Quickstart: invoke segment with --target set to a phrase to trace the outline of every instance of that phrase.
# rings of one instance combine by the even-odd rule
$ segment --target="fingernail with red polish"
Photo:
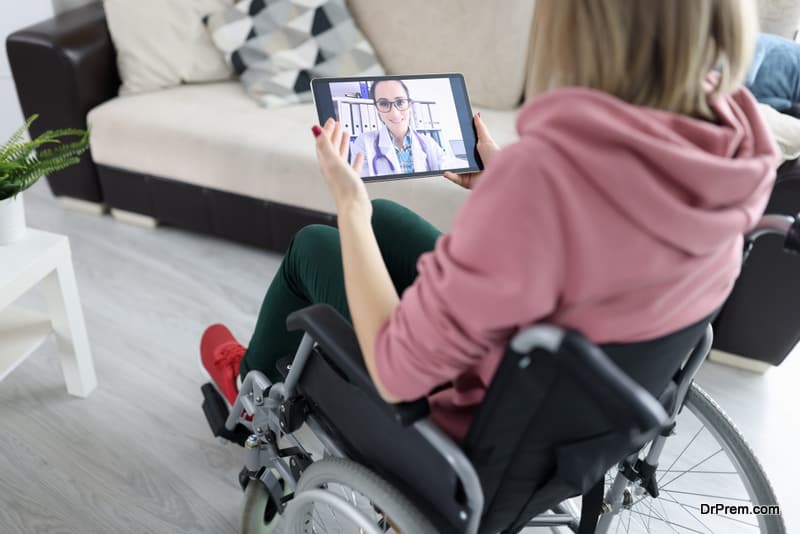
[[[314,136],[317,137],[321,134],[321,129],[318,125],[314,125],[311,129]]]
[[[477,116],[480,118],[481,117],[481,113],[479,112],[477,112]]]

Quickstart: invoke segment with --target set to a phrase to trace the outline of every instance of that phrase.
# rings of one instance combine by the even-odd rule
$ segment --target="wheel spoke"
[[[684,448],[674,460],[671,465],[667,468],[666,472],[659,478],[656,480],[659,484],[668,471],[669,472],[679,460],[701,433],[704,427],[702,425],[701,427]]]
[[[659,500],[656,502],[658,502],[664,515],[662,516],[661,514],[657,514],[657,517],[659,517],[661,521],[670,526],[673,530],[677,532],[673,525],[673,522],[668,521],[667,518],[669,514],[667,512],[666,507],[665,509],[663,500]]]
[[[326,485],[327,489],[342,496],[346,502],[362,512],[367,517],[374,520],[376,526],[384,533],[397,532],[390,518],[378,508],[364,495],[342,484],[336,484],[332,486]],[[312,533],[317,534],[331,532],[349,534],[358,534],[364,531],[361,527],[352,523],[349,519],[344,519],[345,523],[343,527],[341,520],[341,514],[337,514],[336,509],[327,505],[324,512],[315,507],[311,513]],[[329,530],[335,525],[335,530]]]
[[[646,532],[650,532],[650,522],[652,518],[653,507],[653,503],[654,499],[651,498],[648,504],[649,508],[649,512],[647,524],[646,528]]]
[[[742,524],[751,527],[758,528],[757,524],[748,523],[748,522],[728,516],[720,515],[715,515],[714,517]],[[686,503],[682,503],[678,502],[675,498],[670,495],[670,500],[683,507],[689,508],[700,512],[700,508]],[[667,494],[673,493],[670,491],[666,491]]]
[[[661,489],[668,486],[676,480],[684,476],[687,472],[691,472],[694,468],[706,462],[717,455],[721,452],[724,452],[721,448],[715,452],[699,462],[692,466],[687,470],[682,472],[682,473],[660,486]],[[662,480],[664,477],[662,475]]]
[[[752,501],[749,499],[744,499],[731,497],[727,497],[718,495],[713,495],[701,493],[682,491],[670,489],[671,490],[664,490],[669,493],[695,496],[716,499],[723,499],[738,502],[749,503]]]
[[[682,524],[671,521],[669,521],[662,517],[657,516],[656,519],[669,526],[672,530],[678,534],[680,533],[675,527],[683,529],[687,531],[699,534],[707,534],[703,532],[692,528]],[[641,512],[630,510],[631,514],[632,513],[643,515]]]
[[[712,534],[714,534],[713,530],[696,516],[690,509],[690,505],[685,505],[677,500],[669,494],[668,490],[665,494],[665,497],[669,497],[670,500],[679,506],[684,510],[694,519],[701,525],[705,528]],[[699,512],[699,508],[691,507],[697,509]]]
[[[672,470],[668,471],[660,470],[656,470],[665,473],[669,472],[674,473],[686,473],[690,472],[693,474],[716,474],[739,475],[738,471],[714,471],[694,470],[688,471],[690,470]]]
[[[628,523],[626,528],[628,533],[629,531],[630,533],[630,527],[631,521],[633,517],[633,514],[632,514],[630,509],[628,509]]]

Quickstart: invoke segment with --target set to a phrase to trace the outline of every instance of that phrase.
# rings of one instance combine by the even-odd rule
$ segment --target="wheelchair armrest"
[[[602,349],[577,332],[564,330],[556,326],[545,324],[538,324],[519,333],[511,340],[511,348],[518,354],[530,354],[539,348],[557,356],[560,365],[581,385],[592,399],[605,406],[613,405],[615,413],[632,417],[639,429],[644,432],[662,428],[668,423],[669,418],[663,407],[652,395],[617,366],[605,353]]]
[[[382,400],[367,370],[354,329],[333,307],[325,304],[316,304],[292,313],[287,317],[287,328],[291,331],[301,330],[309,334],[322,349],[324,353],[345,377],[347,381],[367,393],[378,402],[386,407],[395,420],[406,427],[427,416],[430,411],[426,397],[415,401],[395,404],[389,404]]]
[[[651,394],[623,371],[607,356],[603,350],[579,333],[567,331],[564,336],[560,352],[561,360],[568,370],[598,402],[611,402],[619,405],[620,410],[627,413],[633,418],[640,430],[645,432],[655,429],[661,429],[669,422],[669,417],[661,403]]]

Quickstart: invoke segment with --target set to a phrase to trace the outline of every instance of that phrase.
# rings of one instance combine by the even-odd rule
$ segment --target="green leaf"
[[[38,139],[23,143],[10,148],[5,159],[9,161],[19,162],[28,160],[37,148],[45,144],[57,144],[61,142],[56,139]]]
[[[43,176],[48,175],[63,169],[79,162],[79,158],[74,157],[55,161],[40,161],[36,162],[23,172],[14,183],[19,192],[26,190],[30,187]]]
[[[6,159],[7,152],[23,138],[25,132],[28,131],[32,123],[38,118],[38,114],[34,114],[28,118],[25,124],[15,131],[7,141],[0,148],[0,160]]]
[[[38,116],[34,114],[0,149],[0,199],[9,198],[30,187],[40,178],[80,162],[79,156],[89,149],[89,130],[69,128],[50,130],[29,141],[23,141],[24,132]]]
[[[83,135],[78,141],[60,146],[39,151],[38,156],[39,160],[57,159],[65,157],[77,156],[85,152],[89,147],[89,131],[82,131]]]

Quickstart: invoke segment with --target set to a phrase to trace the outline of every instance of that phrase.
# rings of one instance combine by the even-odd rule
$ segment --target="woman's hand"
[[[350,138],[349,133],[343,129],[340,123],[329,118],[323,127],[316,126],[312,127],[312,131],[316,138],[316,151],[321,171],[333,195],[339,214],[343,210],[350,209],[354,207],[367,210],[367,214],[371,216],[371,206],[365,185],[360,175],[363,162],[363,154],[358,153],[351,166],[348,162],[348,157]]]
[[[489,133],[487,128],[480,116],[478,112],[473,119],[477,135],[477,143],[476,147],[483,163],[485,167],[493,157],[500,149]],[[473,189],[477,180],[480,176],[482,172],[476,172],[460,174],[456,174],[447,170],[443,176],[456,184],[468,189]]]

